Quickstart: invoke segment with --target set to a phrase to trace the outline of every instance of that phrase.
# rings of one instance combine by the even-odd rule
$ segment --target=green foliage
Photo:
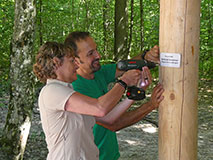
[[[76,30],[89,31],[94,38],[98,45],[98,49],[102,56],[103,63],[112,62],[114,50],[114,9],[115,1],[111,0],[110,1],[102,0],[104,1],[86,0],[69,0],[71,1],[63,0],[58,1],[54,0],[50,1],[42,0],[40,1],[36,1],[37,5],[37,17],[35,47],[36,52],[39,47],[42,39],[42,43],[49,41],[56,41],[63,42],[68,33]],[[0,82],[1,86],[0,93],[7,90],[7,86],[9,86],[8,77],[10,61],[10,43],[13,31],[14,17],[14,0],[0,0],[0,36],[1,40],[0,51]],[[213,74],[212,72],[213,64],[213,37],[212,39],[213,31],[213,19],[212,21],[213,13],[212,11],[213,7],[211,0],[201,0],[201,16],[200,47],[200,77],[212,78]],[[144,36],[144,45],[143,50],[149,49],[159,42],[159,0],[151,0],[149,1],[143,1]],[[140,35],[141,28],[140,27],[140,0],[134,0],[133,25],[133,31],[130,54],[128,55],[131,57],[136,55],[141,50]],[[128,4],[129,14],[129,20],[130,18],[130,0]],[[104,31],[104,24],[108,26]],[[105,13],[105,20],[103,18]]]
[[[9,62],[10,42],[12,35],[13,30],[14,12],[14,6],[13,8],[14,2],[10,0],[2,0],[0,4],[0,31],[1,29],[0,36],[1,41],[0,50],[0,74],[5,71],[6,71],[9,65]]]
[[[144,45],[142,51],[147,50],[151,48],[155,45],[158,45],[159,37],[159,5],[158,1],[154,0],[150,0],[152,1],[143,1],[143,19],[144,29],[143,27],[144,34],[143,32],[144,38],[143,36],[144,41]],[[134,5],[134,19],[133,34],[133,38],[131,46],[131,51],[130,56],[132,57],[138,54],[140,50],[141,46],[140,39],[140,29],[141,31],[140,25],[141,21],[140,8],[140,0],[135,0]]]
[[[9,91],[9,87],[10,83],[8,79],[9,70],[10,60],[10,41],[12,37],[13,28],[14,20],[14,1],[12,0],[1,0],[0,5],[0,37],[1,41],[0,50],[0,98],[5,92],[8,93]],[[2,106],[5,104],[0,104]]]
[[[213,18],[212,20],[213,14],[213,2],[210,0],[202,0],[201,5],[201,14],[200,33],[200,66],[199,64],[200,70],[200,76],[213,79],[213,38]]]

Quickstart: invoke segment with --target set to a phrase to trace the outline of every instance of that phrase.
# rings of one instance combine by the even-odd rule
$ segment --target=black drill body
[[[155,63],[149,61],[143,60],[122,60],[118,62],[117,67],[119,70],[126,71],[133,69],[137,69],[142,70],[142,67],[146,66],[150,69],[154,68],[156,65]]]
[[[142,67],[146,66],[150,69],[154,68],[156,65],[155,63],[143,60],[122,60],[118,62],[117,67],[119,70],[126,71],[133,69],[137,69],[142,70]],[[145,98],[145,91],[141,88],[139,88],[135,86],[128,86],[126,96],[130,99],[137,100],[141,100]]]

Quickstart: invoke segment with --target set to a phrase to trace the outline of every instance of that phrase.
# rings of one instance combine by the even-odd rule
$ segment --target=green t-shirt
[[[115,81],[116,64],[109,64],[107,65],[103,65],[99,71],[95,72],[95,78],[91,80],[86,79],[78,75],[77,76],[77,80],[72,83],[75,91],[79,92],[90,97],[97,98],[107,93],[108,91],[108,84]],[[97,124],[96,124],[93,129],[95,143],[99,149],[100,153],[99,157],[100,159],[101,160],[117,160],[120,156],[116,133],[109,130]]]

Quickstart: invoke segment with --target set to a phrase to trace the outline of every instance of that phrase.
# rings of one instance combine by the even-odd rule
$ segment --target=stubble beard
[[[96,64],[93,64],[98,61],[99,63],[99,59],[97,59],[93,61],[91,65],[91,69],[93,73],[94,73],[101,69],[101,67],[100,63]]]

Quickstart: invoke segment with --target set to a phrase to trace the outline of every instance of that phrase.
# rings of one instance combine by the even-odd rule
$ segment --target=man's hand
[[[141,89],[146,90],[151,83],[152,82],[152,78],[149,68],[145,66],[145,67],[142,68],[141,76],[141,80],[139,82],[138,87],[143,88]]]
[[[160,103],[164,98],[164,96],[162,95],[164,91],[163,86],[160,84],[158,84],[153,90],[151,97],[151,98],[150,102],[152,106],[154,109],[158,108]]]
[[[150,61],[156,63],[160,64],[158,63],[160,63],[159,54],[159,48],[156,44],[151,50],[146,53],[144,58],[146,59],[144,60]]]
[[[127,84],[127,86],[135,86],[137,85],[139,80],[141,77],[141,71],[139,70],[133,69],[135,70],[129,70],[123,74],[121,78],[119,78]]]

